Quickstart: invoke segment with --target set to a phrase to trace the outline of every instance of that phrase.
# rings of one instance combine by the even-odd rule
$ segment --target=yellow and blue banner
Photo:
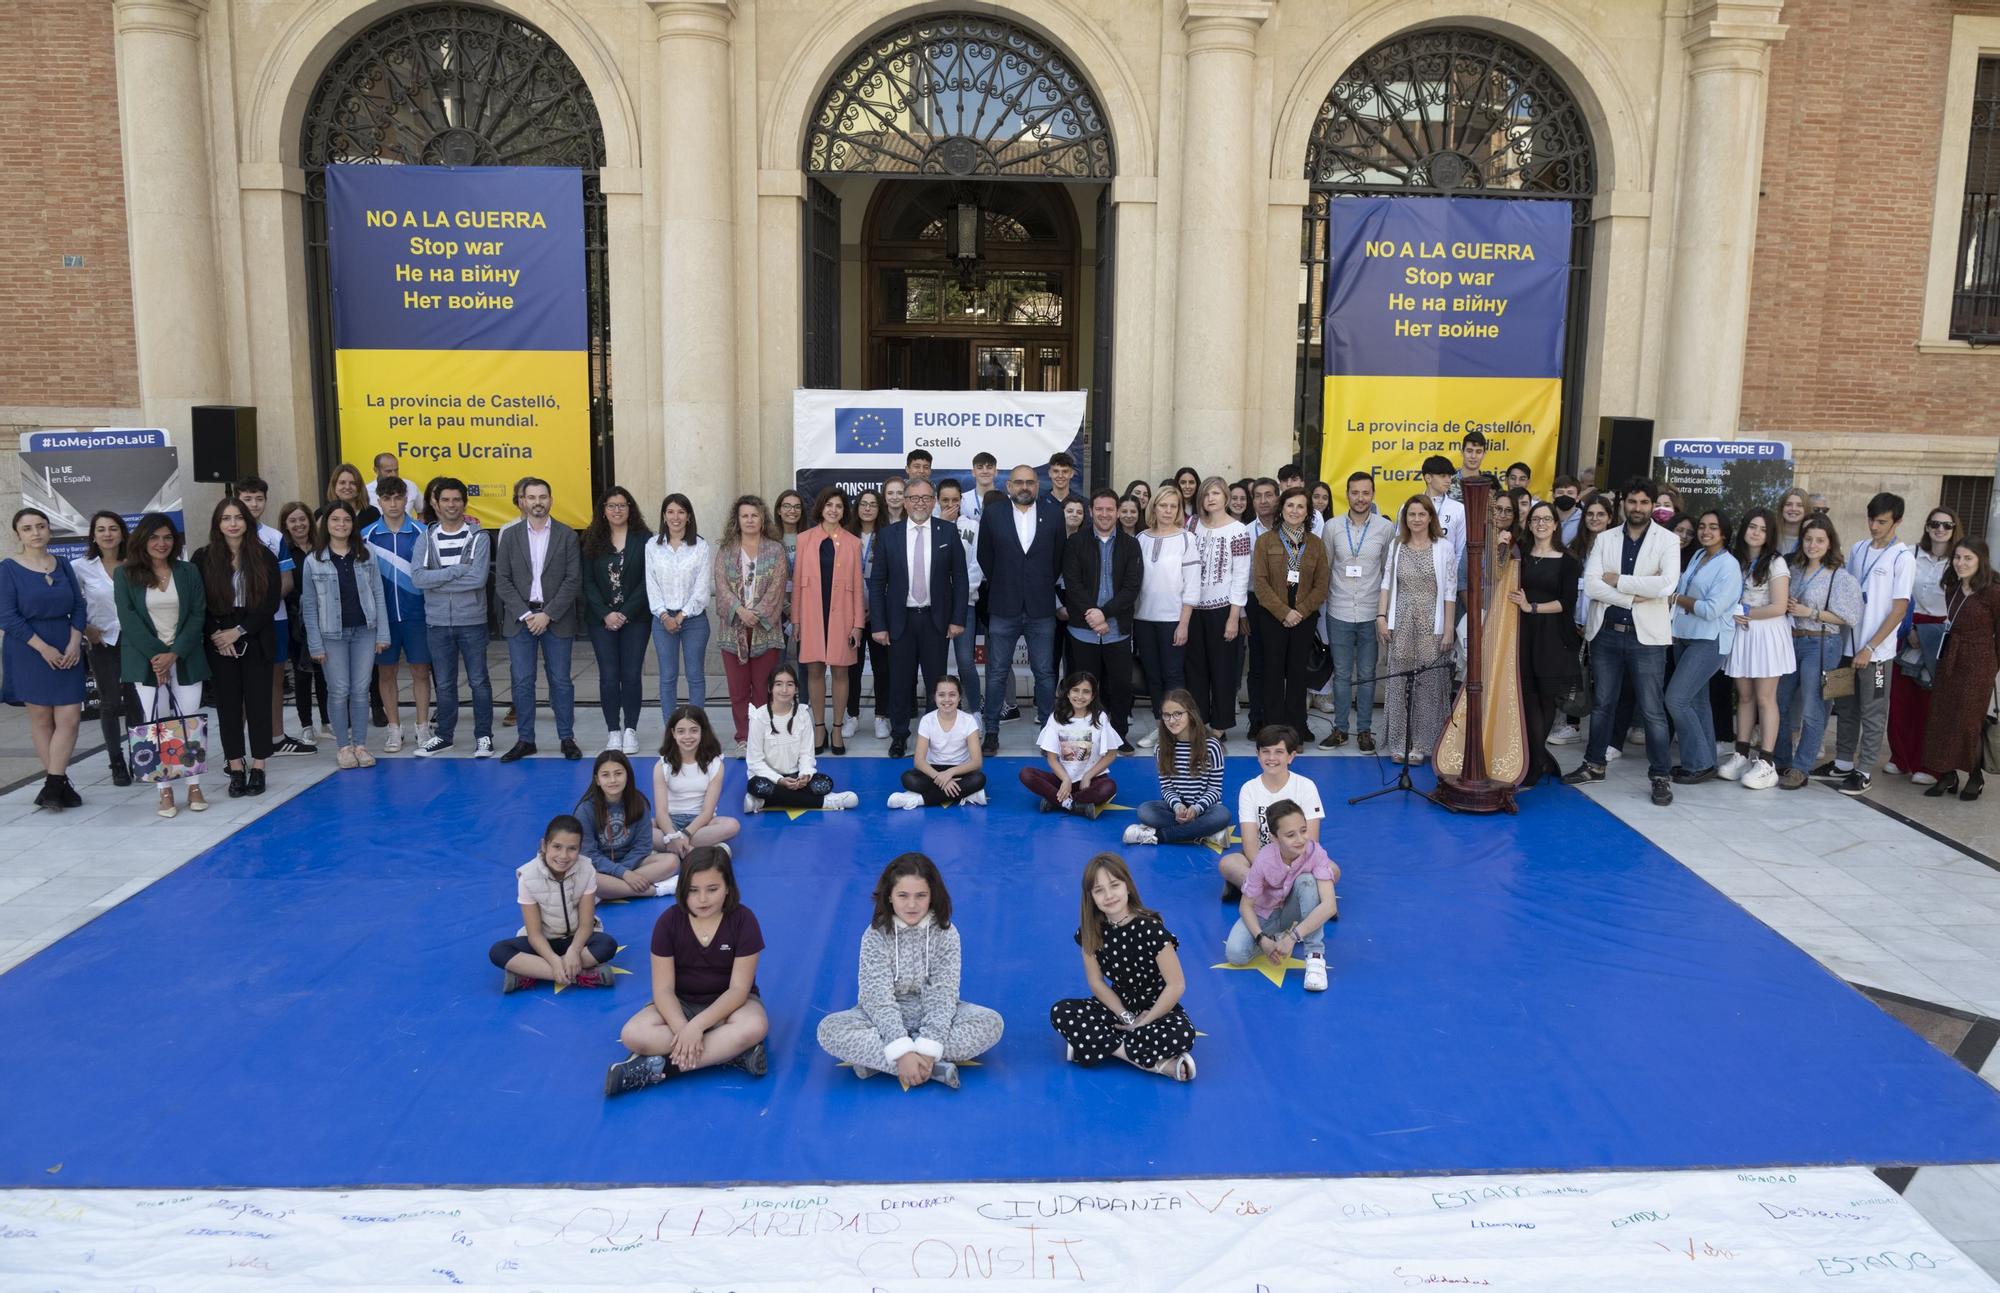
[[[574,526],[587,523],[591,510],[589,387],[581,172],[570,168],[337,165],[327,168],[327,213],[341,457],[372,477],[370,462],[377,453],[392,452],[415,489],[438,475],[455,476],[469,485],[469,511],[486,526],[513,520],[512,482],[530,474],[550,481],[556,518]]]
[[[1529,464],[1536,489],[1545,496],[1555,465],[1560,420],[1571,217],[1568,203],[1464,198],[1354,197],[1334,200],[1329,217],[1329,268],[1324,338],[1325,404],[1321,476],[1339,493],[1353,471],[1372,472],[1385,514],[1421,487],[1420,465],[1431,453],[1457,457],[1464,434],[1477,428],[1489,442],[1485,468],[1497,474],[1515,460]]]

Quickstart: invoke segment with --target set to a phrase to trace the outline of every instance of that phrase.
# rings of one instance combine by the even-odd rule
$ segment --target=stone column
[[[1205,464],[1204,469],[1237,473],[1243,465],[1249,357],[1248,313],[1254,161],[1251,135],[1256,36],[1273,7],[1269,0],[1183,0],[1182,25],[1187,39],[1181,165],[1179,178],[1180,220],[1176,298],[1173,442],[1173,462]]]
[[[661,368],[667,486],[688,494],[704,527],[719,535],[726,506],[748,486],[738,479],[732,140],[731,31],[736,11],[734,0],[650,0],[658,25],[660,123],[656,181],[661,187]]]
[[[1685,107],[1682,126],[1658,432],[1660,437],[1729,437],[1738,426],[1764,132],[1769,53],[1787,29],[1777,22],[1783,0],[1698,0],[1689,16],[1683,44],[1687,54]]]
[[[212,194],[213,177],[202,40],[208,0],[116,0],[114,9],[116,65],[141,406],[148,421],[174,431],[184,454],[189,452],[188,408],[196,404],[229,401],[228,367]]]

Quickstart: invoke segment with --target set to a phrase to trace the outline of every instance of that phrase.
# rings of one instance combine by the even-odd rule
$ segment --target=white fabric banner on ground
[[[1791,1289],[1995,1290],[1995,1283],[1866,1169],[1797,1170],[1372,1179],[717,1188],[296,1191],[17,1190],[0,1193],[0,1286],[11,1289],[432,1288],[447,1286],[897,1293],[956,1281],[1002,1289],[1064,1284],[1119,1290],[1293,1293],[1465,1286],[1564,1293],[1634,1288],[1654,1292]]]
[[[886,470],[902,471],[908,452],[921,448],[931,452],[935,471],[969,474],[974,453],[993,452],[1003,474],[1017,463],[1044,464],[1053,453],[1069,449],[1081,430],[1086,404],[1086,392],[925,391],[897,390],[863,391],[800,389],[794,395],[795,470],[850,470],[874,479]]]

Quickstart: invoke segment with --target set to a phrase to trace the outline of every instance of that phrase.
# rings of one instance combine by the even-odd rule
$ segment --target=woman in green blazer
[[[145,722],[178,715],[192,718],[201,711],[202,685],[211,675],[204,648],[205,590],[199,570],[180,558],[184,540],[167,515],[153,512],[140,519],[126,548],[126,558],[114,576],[114,599],[119,620],[121,681],[134,685]],[[171,780],[160,783],[158,815],[169,819],[178,813]],[[195,775],[188,775],[187,807],[194,812],[208,808]]]

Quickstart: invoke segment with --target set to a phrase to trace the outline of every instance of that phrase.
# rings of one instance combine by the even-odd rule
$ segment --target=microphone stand
[[[1455,663],[1451,654],[1442,652],[1434,663],[1407,670],[1377,675],[1364,681],[1372,684],[1401,678],[1411,680],[1405,688],[1405,739],[1398,777],[1394,783],[1379,790],[1362,794],[1348,799],[1349,806],[1401,791],[1409,793],[1454,813],[1458,811],[1453,805],[1416,786],[1409,773],[1410,757],[1414,735],[1414,702],[1415,680],[1424,674],[1442,668],[1450,668]]]

